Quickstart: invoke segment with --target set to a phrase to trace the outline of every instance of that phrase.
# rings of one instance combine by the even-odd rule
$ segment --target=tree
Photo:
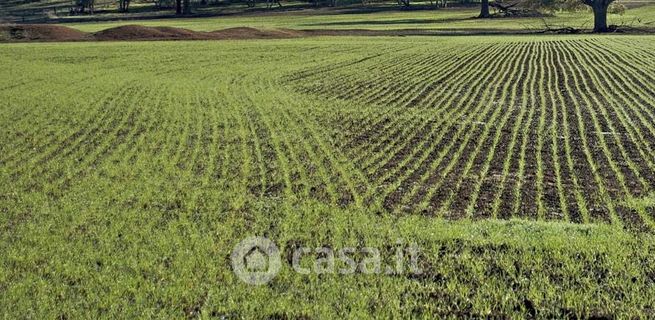
[[[489,18],[491,17],[489,7],[489,0],[481,0],[481,11],[479,17],[480,18]]]
[[[183,0],[183,14],[189,14],[191,13],[190,4],[190,0]]]
[[[176,0],[152,0],[152,1],[157,9],[167,8],[171,8],[175,7]]]
[[[131,0],[119,0],[119,11],[122,12],[128,12],[129,8],[129,5]]]
[[[185,14],[189,14],[191,13],[190,6],[190,0],[175,0],[176,2],[176,14],[178,15]]]
[[[95,0],[74,0],[75,10],[71,9],[73,14],[74,13],[85,13],[85,9],[88,9],[90,14],[94,14],[94,6]]]
[[[593,9],[594,15],[594,32],[605,32],[609,31],[607,24],[607,14],[609,5],[615,0],[582,0],[584,4],[589,6]]]

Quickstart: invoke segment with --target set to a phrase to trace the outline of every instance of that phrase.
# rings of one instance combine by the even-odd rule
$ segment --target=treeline
[[[250,7],[255,7],[261,5],[270,7],[274,6],[282,6],[288,0],[137,0],[117,0],[110,2],[99,0],[73,0],[73,5],[70,12],[73,14],[93,14],[96,5],[101,5],[104,7],[115,4],[116,8],[119,12],[129,12],[130,8],[133,3],[146,4],[152,4],[153,8],[161,10],[170,9],[175,9],[178,14],[188,14],[192,13],[194,8],[212,6],[224,6],[234,4],[244,4]],[[333,7],[359,4],[364,5],[397,5],[401,7],[409,7],[417,5],[428,6],[432,6],[436,8],[441,8],[451,6],[472,6],[479,5],[481,0],[382,0],[301,0],[292,2],[295,4],[304,3],[308,6],[321,7]]]

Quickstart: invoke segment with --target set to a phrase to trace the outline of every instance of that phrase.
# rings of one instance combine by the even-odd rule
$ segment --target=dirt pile
[[[228,40],[251,39],[272,39],[300,37],[304,34],[300,31],[286,30],[282,29],[278,30],[263,30],[245,27],[231,28],[209,32],[202,32],[179,28],[169,27],[149,27],[134,25],[128,25],[108,29],[94,33],[93,36],[94,40],[106,41],[157,40]]]
[[[207,37],[202,33],[180,28],[164,27],[148,27],[136,25],[126,25],[107,29],[94,33],[92,37],[96,40],[105,41],[119,41],[142,40],[191,40],[206,39]]]
[[[126,41],[161,40],[229,40],[252,39],[270,39],[293,38],[306,36],[306,32],[286,29],[263,30],[245,27],[231,28],[209,32],[200,32],[181,28],[167,27],[150,27],[135,25],[126,25],[107,29],[94,33],[87,33],[71,28],[58,25],[39,24],[29,25],[0,25],[0,41],[16,42],[27,41]]]
[[[24,24],[20,25],[0,25],[0,41],[70,41],[93,40],[87,33],[75,29],[57,25],[39,24]]]

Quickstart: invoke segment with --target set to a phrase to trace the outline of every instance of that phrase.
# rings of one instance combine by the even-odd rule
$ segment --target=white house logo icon
[[[253,285],[259,285],[266,284],[275,277],[280,270],[281,266],[281,262],[280,253],[276,245],[271,240],[261,237],[249,237],[240,242],[234,249],[231,256],[231,262],[233,270],[238,277],[246,283]]]

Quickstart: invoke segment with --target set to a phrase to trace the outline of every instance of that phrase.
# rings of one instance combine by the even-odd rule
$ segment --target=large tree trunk
[[[128,12],[129,10],[129,0],[120,0],[119,3],[119,11],[122,12]]]
[[[606,3],[606,1],[598,1],[592,6],[594,14],[594,32],[608,32],[607,19],[607,14],[609,3]]]
[[[479,18],[488,18],[490,17],[489,4],[489,0],[482,0],[481,3],[481,12],[479,16]]]
[[[176,0],[176,14],[180,15],[181,13],[182,15],[182,0]]]
[[[190,6],[190,0],[183,0],[183,13],[185,14],[189,14],[191,13]]]

